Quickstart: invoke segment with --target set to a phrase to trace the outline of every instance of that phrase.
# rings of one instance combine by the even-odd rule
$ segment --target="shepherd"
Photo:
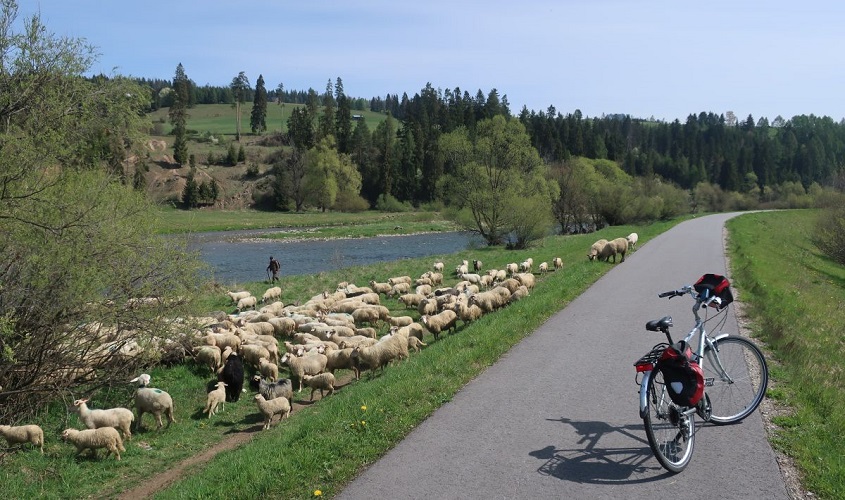
[[[270,280],[272,282],[279,280],[280,265],[279,261],[270,256],[270,260],[267,267],[268,277],[272,273]]]

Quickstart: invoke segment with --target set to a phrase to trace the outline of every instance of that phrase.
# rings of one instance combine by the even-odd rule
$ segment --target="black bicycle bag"
[[[704,395],[704,381],[703,372],[699,364],[692,360],[692,351],[686,342],[680,341],[667,347],[660,356],[655,368],[662,373],[668,394],[675,404],[688,407],[695,406]]]

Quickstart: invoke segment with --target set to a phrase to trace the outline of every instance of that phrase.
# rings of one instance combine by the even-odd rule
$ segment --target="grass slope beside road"
[[[774,359],[770,364],[772,380],[767,396],[793,409],[773,420],[779,426],[773,444],[796,461],[802,473],[804,486],[821,498],[845,498],[845,361],[845,269],[822,254],[812,242],[812,234],[819,212],[794,210],[743,215],[728,222],[732,273],[742,301],[752,319],[755,336],[766,342]]]

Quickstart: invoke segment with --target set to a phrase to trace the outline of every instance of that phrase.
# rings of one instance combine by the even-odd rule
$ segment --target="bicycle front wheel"
[[[705,390],[709,397],[712,410],[710,421],[716,424],[730,424],[740,421],[754,411],[763,399],[768,383],[768,373],[766,361],[760,349],[745,337],[729,336],[714,341],[714,350],[707,346],[701,364],[705,380]]]
[[[647,411],[643,417],[647,438],[654,455],[663,467],[670,472],[678,473],[684,470],[691,460],[694,446],[695,428],[695,413],[683,414],[685,408],[679,407],[672,402],[666,390],[662,375],[658,370],[653,370],[646,375],[649,379],[646,384],[647,396]]]

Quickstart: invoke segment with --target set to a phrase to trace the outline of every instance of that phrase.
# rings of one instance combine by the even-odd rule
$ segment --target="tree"
[[[346,198],[359,197],[362,182],[360,174],[348,155],[338,153],[332,136],[323,139],[313,148],[307,152],[305,163],[304,189],[307,199],[311,200],[318,208],[324,211],[334,206],[339,195]]]
[[[188,161],[187,134],[187,120],[189,116],[187,112],[189,101],[189,95],[190,87],[188,78],[181,63],[180,62],[177,66],[173,81],[173,100],[169,112],[169,116],[170,122],[173,127],[174,141],[174,159],[178,164],[183,165]]]
[[[337,144],[337,148],[340,153],[350,153],[352,134],[352,120],[350,102],[347,96],[344,94],[342,80],[338,76],[335,87],[335,96],[337,108],[335,118],[335,129]]]
[[[302,151],[306,151],[314,146],[315,137],[314,139],[313,121],[308,107],[299,107],[293,109],[287,123],[288,131],[291,141],[294,147]]]
[[[182,193],[182,203],[185,208],[195,208],[199,205],[201,196],[200,192],[200,188],[195,179],[195,172],[193,168],[188,174],[186,179],[186,183]]]
[[[454,218],[467,229],[476,232],[484,238],[488,245],[508,244],[515,247],[523,247],[544,231],[548,231],[553,221],[551,207],[559,194],[558,184],[549,179],[549,170],[532,146],[523,125],[516,120],[507,120],[501,115],[477,123],[477,132],[474,142],[464,128],[443,136],[458,135],[441,141],[441,149],[446,155],[456,159],[453,172],[442,177],[438,185],[455,214]],[[453,154],[449,149],[456,145],[461,149]],[[467,152],[464,145],[471,143],[471,150]],[[531,210],[527,219],[525,210]]]
[[[233,94],[234,100],[233,106],[236,111],[236,141],[240,142],[241,134],[241,106],[245,100],[246,94],[250,88],[250,84],[248,79],[243,71],[241,71],[238,76],[233,79],[230,85]]]
[[[184,318],[198,278],[199,261],[176,240],[157,237],[155,230],[156,209],[139,193],[108,172],[109,152],[99,147],[106,130],[120,139],[108,142],[140,153],[149,124],[143,117],[150,100],[149,90],[126,78],[84,79],[94,60],[95,49],[81,39],[59,38],[49,33],[37,14],[21,24],[25,32],[14,32],[17,4],[11,0],[3,0],[0,18],[0,47],[5,47],[0,65],[0,220],[0,254],[4,255],[0,272],[0,362],[0,422],[24,420],[70,392],[87,393],[115,383],[124,386],[130,375],[155,362],[161,350],[149,348],[153,342],[168,341],[189,330],[176,328],[179,316]],[[128,358],[124,353],[129,346],[139,346],[141,355]],[[145,307],[138,307],[141,298],[157,297]]]
[[[253,134],[259,134],[265,132],[267,129],[266,121],[267,109],[267,93],[264,82],[263,75],[260,74],[256,83],[256,88],[255,90],[250,122]]]
[[[323,97],[323,114],[319,117],[318,140],[326,138],[330,136],[335,137],[336,133],[335,128],[335,100],[332,94],[332,85],[331,80],[329,80],[326,87],[326,91]]]

